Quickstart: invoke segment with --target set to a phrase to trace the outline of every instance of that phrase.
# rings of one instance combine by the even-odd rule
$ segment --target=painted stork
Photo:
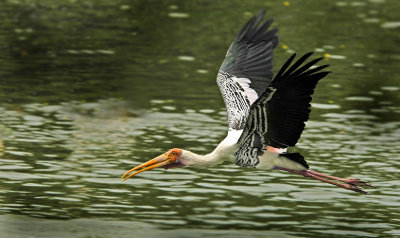
[[[301,153],[287,153],[287,147],[293,146],[297,143],[309,117],[311,97],[319,80],[325,77],[329,72],[323,70],[329,65],[315,66],[322,58],[314,59],[304,63],[312,54],[312,52],[305,54],[296,61],[294,53],[285,63],[273,79],[273,51],[278,43],[277,28],[268,30],[273,20],[273,18],[261,23],[265,14],[265,8],[258,15],[251,18],[240,31],[229,48],[217,76],[217,82],[226,105],[229,130],[226,138],[210,154],[202,155],[178,148],[171,149],[165,153],[126,172],[122,177],[123,181],[141,172],[156,168],[162,167],[166,169],[184,166],[213,166],[221,163],[226,160],[230,160],[243,167],[252,167],[265,170],[275,169],[297,174],[364,194],[367,193],[360,187],[372,185],[358,179],[336,177],[310,170],[308,165]]]

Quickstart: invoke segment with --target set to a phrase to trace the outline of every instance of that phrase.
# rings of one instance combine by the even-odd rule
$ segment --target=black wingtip
[[[315,73],[322,73],[321,70],[329,66],[330,65],[324,65],[311,68],[313,66],[317,63],[323,59],[323,57],[321,57],[308,61],[310,62],[304,63],[314,52],[308,52],[301,57],[296,62],[291,65],[295,58],[296,54],[294,54],[287,60],[273,80],[276,86],[280,84],[281,82],[279,81],[285,81],[290,80],[294,78],[300,78],[304,76],[310,76]]]
[[[309,52],[304,55],[307,55],[308,58],[310,56],[315,53],[312,51]]]
[[[263,18],[266,12],[266,8],[262,8],[257,15],[258,16],[262,16],[262,18]]]
[[[280,78],[282,75],[284,73],[291,63],[296,56],[296,53],[294,53],[294,55],[293,53],[281,68],[275,77],[276,78]]]
[[[277,46],[278,40],[276,33],[277,29],[268,30],[273,21],[272,18],[267,19],[266,22],[262,23],[266,12],[266,8],[263,8],[254,16],[249,19],[239,32],[235,39],[236,43],[240,43],[244,41],[250,43],[264,42],[265,41],[269,42],[269,41],[273,42],[273,47]]]
[[[313,53],[314,52],[309,52],[305,54],[292,65],[282,76],[282,77],[286,77],[296,70],[299,66],[303,64]]]

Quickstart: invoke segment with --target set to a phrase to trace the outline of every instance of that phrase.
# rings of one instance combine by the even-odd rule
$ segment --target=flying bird
[[[305,127],[305,123],[309,118],[312,95],[318,82],[330,72],[324,70],[328,65],[315,66],[322,58],[310,59],[312,52],[306,54],[295,60],[296,54],[292,55],[273,78],[273,51],[278,43],[277,28],[270,29],[272,18],[264,22],[265,8],[246,23],[237,35],[228,50],[217,76],[217,82],[227,108],[228,132],[226,138],[209,154],[201,155],[179,148],[174,148],[159,156],[128,171],[122,177],[123,181],[141,172],[161,167],[166,169],[184,166],[200,166],[205,167],[217,165],[227,160],[231,161],[242,167],[252,167],[264,170],[280,170],[301,175],[353,191],[366,194],[361,187],[366,186],[372,186],[368,183],[354,178],[341,178],[321,173],[311,170],[303,156],[299,153],[287,153],[287,148],[296,145]]]

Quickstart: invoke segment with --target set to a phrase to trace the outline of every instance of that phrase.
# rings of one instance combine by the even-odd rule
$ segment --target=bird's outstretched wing
[[[248,21],[240,31],[229,48],[226,57],[221,66],[217,76],[217,82],[223,97],[227,109],[228,117],[228,124],[229,128],[239,130],[244,128],[251,106],[265,90],[271,82],[273,75],[272,69],[273,67],[273,48],[278,44],[277,28],[267,31],[273,20],[269,19],[264,23],[259,26],[265,14],[265,8],[259,14]]]
[[[258,163],[258,155],[264,151],[268,145],[277,148],[284,148],[295,145],[299,139],[302,132],[309,117],[311,97],[319,80],[326,76],[330,72],[320,72],[329,65],[315,67],[314,65],[323,58],[315,59],[301,66],[312,53],[312,52],[304,55],[289,68],[290,65],[295,58],[295,54],[290,57],[280,70],[270,85],[251,107],[249,116],[244,130],[238,142],[239,147],[235,154],[236,163],[241,166],[256,166]]]

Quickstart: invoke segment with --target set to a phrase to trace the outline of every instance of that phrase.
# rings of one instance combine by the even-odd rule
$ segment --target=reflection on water
[[[38,4],[31,2],[7,1],[0,3],[0,7],[7,19],[0,33],[0,46],[3,50],[0,71],[0,231],[4,237],[23,237],[34,234],[43,237],[65,236],[88,237],[131,236],[134,229],[136,235],[176,237],[186,235],[241,237],[245,236],[298,237],[355,236],[364,237],[399,236],[400,173],[400,103],[397,68],[400,54],[396,52],[398,36],[395,1],[317,1],[304,6],[296,3],[250,1],[245,8],[241,1],[213,2],[205,0],[197,2],[136,2],[132,5],[122,1],[77,2]],[[376,187],[368,190],[372,195],[364,196],[283,172],[244,169],[228,163],[208,169],[186,167],[177,169],[148,171],[122,184],[120,177],[126,170],[173,147],[180,147],[202,153],[210,152],[226,134],[225,109],[215,82],[215,73],[235,32],[246,19],[262,7],[266,7],[280,29],[281,42],[276,52],[276,65],[281,65],[290,53],[312,50],[330,64],[333,72],[318,85],[312,106],[313,112],[296,150],[304,154],[312,168],[344,177],[356,177],[372,182]]]

